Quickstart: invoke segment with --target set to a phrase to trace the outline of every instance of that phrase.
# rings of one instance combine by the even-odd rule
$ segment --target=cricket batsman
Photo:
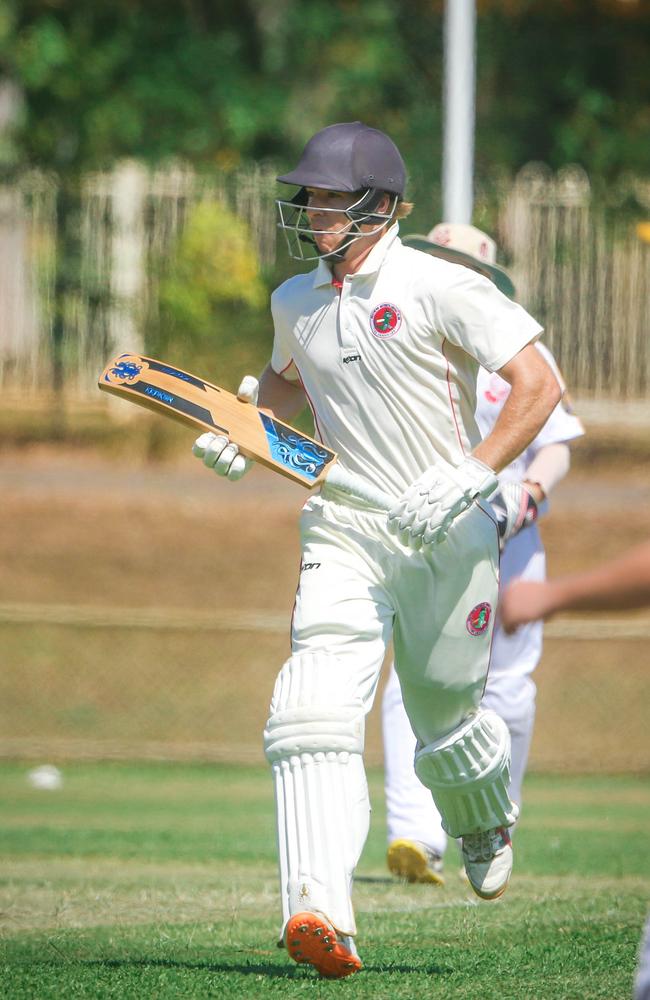
[[[402,245],[398,223],[412,208],[404,199],[406,170],[398,148],[384,132],[355,121],[325,127],[309,140],[295,169],[278,178],[295,192],[276,202],[291,257],[317,260],[316,268],[287,279],[271,296],[274,336],[271,360],[258,381],[246,376],[239,394],[288,422],[308,401],[319,439],[338,454],[341,466],[396,498],[388,515],[327,485],[306,502],[301,517],[302,564],[292,622],[291,655],[279,672],[264,734],[265,752],[274,775],[282,909],[282,941],[295,962],[312,964],[324,977],[341,978],[361,969],[351,895],[352,878],[368,832],[370,810],[363,760],[365,714],[371,709],[386,648],[391,637],[406,711],[419,743],[414,765],[420,780],[431,790],[447,834],[462,839],[465,870],[476,893],[494,899],[506,889],[513,863],[508,831],[518,813],[508,794],[510,742],[507,726],[496,712],[479,707],[489,663],[499,578],[499,530],[488,499],[498,487],[497,473],[523,451],[538,433],[562,395],[556,376],[534,345],[542,328],[483,275]],[[500,375],[512,388],[491,433],[482,440],[474,417],[477,373],[480,366]],[[194,453],[219,474],[238,479],[248,465],[228,438],[208,433],[195,442]]]
[[[501,549],[500,588],[515,576],[528,580],[545,579],[545,553],[537,526],[537,518],[547,513],[549,496],[571,466],[569,442],[583,435],[584,427],[562,398],[530,446],[499,474],[499,489],[490,498],[499,526]],[[416,742],[403,705],[398,678],[393,667],[383,693],[382,707],[388,847],[387,865],[395,875],[413,882],[443,883],[443,857],[448,841],[430,791],[418,779],[412,765]],[[531,622],[512,636],[506,636],[498,621],[493,632],[491,659],[481,706],[496,711],[508,726],[511,742],[509,798],[521,808],[522,785],[534,726],[536,687],[531,675],[541,658],[543,623]],[[497,250],[495,242],[485,233],[471,225],[438,223],[427,236],[408,236],[404,242],[408,245],[475,270],[489,278],[506,294],[514,295],[514,286],[508,274],[496,264]],[[497,374],[481,367],[478,371],[476,421],[484,438],[491,432],[511,389],[508,383]],[[563,391],[564,382],[551,352],[538,341],[535,346],[553,369]]]

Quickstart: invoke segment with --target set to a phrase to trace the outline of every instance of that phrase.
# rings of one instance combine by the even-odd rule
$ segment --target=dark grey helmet
[[[405,166],[399,151],[391,139],[384,133],[359,122],[333,124],[316,133],[307,143],[297,166],[294,170],[277,178],[281,182],[298,186],[350,192],[373,188],[400,196],[404,194],[406,175]]]
[[[321,130],[309,140],[295,169],[277,178],[280,182],[298,186],[299,190],[290,200],[277,199],[279,226],[285,233],[290,256],[300,260],[323,257],[333,260],[343,260],[349,247],[364,235],[360,225],[375,225],[377,232],[393,220],[397,205],[403,196],[406,180],[406,169],[398,149],[386,134],[359,122],[333,124]],[[344,239],[336,250],[325,254],[318,253],[306,208],[308,201],[307,187],[358,194],[358,198],[345,212],[349,220]],[[387,194],[392,197],[389,211],[380,211],[379,207]]]

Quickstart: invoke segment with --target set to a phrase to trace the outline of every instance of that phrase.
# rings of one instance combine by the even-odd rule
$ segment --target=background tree
[[[53,341],[54,384],[60,386],[65,309],[79,282],[80,184],[86,171],[106,168],[127,155],[151,164],[180,156],[202,171],[229,170],[244,162],[271,160],[283,169],[294,162],[308,136],[329,122],[360,119],[389,131],[403,151],[410,172],[410,195],[417,204],[409,229],[428,229],[441,210],[438,183],[441,162],[442,0],[237,0],[146,3],[141,0],[5,0],[0,7],[0,130],[8,98],[14,121],[0,136],[0,171],[6,180],[30,166],[54,173],[57,181],[57,268]],[[478,0],[476,183],[487,187],[534,158],[556,168],[570,161],[582,164],[592,178],[611,185],[626,171],[650,175],[650,73],[650,3],[621,0]],[[484,226],[494,225],[493,219],[477,219]]]

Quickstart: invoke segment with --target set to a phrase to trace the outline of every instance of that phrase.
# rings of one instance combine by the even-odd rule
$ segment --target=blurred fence
[[[611,193],[608,203],[594,198],[588,178],[578,167],[568,167],[555,175],[541,165],[531,164],[499,196],[500,237],[522,302],[546,326],[546,341],[555,353],[571,390],[582,397],[619,401],[647,400],[650,394],[650,244],[640,239],[632,222],[619,211],[631,197],[650,211],[650,182],[632,178]],[[271,267],[276,259],[275,192],[274,169],[255,166],[226,174],[199,175],[183,164],[151,172],[138,163],[125,162],[109,174],[90,174],[84,182],[79,222],[82,263],[77,292],[69,297],[61,355],[64,385],[70,394],[94,393],[96,374],[112,352],[142,347],[144,310],[156,291],[154,262],[169,253],[191,205],[201,200],[223,200],[248,223],[263,266]],[[21,392],[51,383],[52,358],[52,306],[56,259],[55,230],[56,192],[51,178],[31,172],[15,187],[0,190],[0,387]]]
[[[81,252],[75,291],[68,292],[65,310],[64,340],[60,350],[64,388],[72,396],[96,395],[96,377],[109,356],[123,349],[138,350],[143,348],[143,331],[147,305],[155,294],[160,262],[171,252],[191,206],[202,201],[227,204],[247,223],[262,266],[271,265],[275,258],[275,220],[274,211],[275,171],[255,165],[229,174],[199,175],[183,163],[152,172],[137,162],[127,161],[110,173],[89,174],[83,183],[78,223]],[[0,387],[22,393],[52,384],[53,334],[53,302],[56,261],[56,188],[50,176],[30,171],[15,188],[0,187]]]
[[[262,734],[276,670],[288,654],[288,614],[228,611],[222,625],[217,614],[186,610],[0,605],[0,621],[6,666],[0,678],[0,756],[52,760],[71,758],[184,760],[188,759],[263,763]],[[645,709],[650,699],[650,677],[647,660],[650,619],[581,619],[564,619],[547,625],[544,658],[536,674],[538,688],[537,719],[529,766],[534,770],[574,772],[650,772],[650,756]],[[379,697],[367,725],[366,760],[373,765],[382,764]]]
[[[583,396],[619,400],[650,399],[650,244],[624,213],[614,211],[631,196],[650,210],[650,182],[632,178],[610,195],[610,202],[595,203],[587,175],[578,167],[567,167],[555,175],[541,165],[531,164],[520,172],[505,202],[503,214],[505,232],[513,263],[512,270],[519,298],[545,327],[545,343],[551,348],[572,391]]]

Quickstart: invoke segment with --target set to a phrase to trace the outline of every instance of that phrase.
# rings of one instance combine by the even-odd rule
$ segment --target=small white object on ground
[[[58,790],[62,788],[63,784],[63,777],[61,772],[56,766],[47,764],[34,768],[28,772],[27,779],[30,785],[35,788],[43,790]]]

